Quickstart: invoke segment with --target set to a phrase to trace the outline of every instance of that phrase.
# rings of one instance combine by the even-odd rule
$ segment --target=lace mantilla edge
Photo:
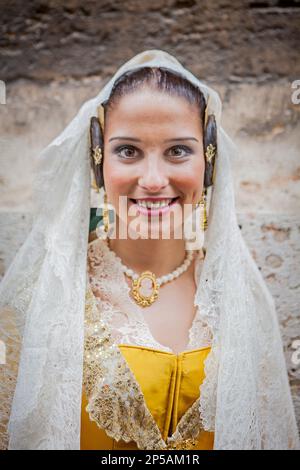
[[[85,333],[83,379],[83,384],[89,402],[86,408],[91,420],[96,422],[99,427],[105,430],[108,436],[118,441],[122,439],[126,442],[135,441],[139,449],[146,450],[175,449],[192,449],[196,444],[196,440],[201,428],[199,410],[199,400],[198,398],[181,418],[173,435],[165,442],[157,425],[147,406],[140,387],[121,352],[112,340],[110,331],[101,318],[93,293],[88,282],[86,294],[85,321]]]

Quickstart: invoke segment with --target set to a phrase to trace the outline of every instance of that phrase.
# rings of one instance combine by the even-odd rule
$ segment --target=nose
[[[169,179],[163,164],[159,159],[154,157],[145,159],[145,164],[143,165],[141,175],[138,181],[140,187],[150,192],[158,192],[169,184]]]

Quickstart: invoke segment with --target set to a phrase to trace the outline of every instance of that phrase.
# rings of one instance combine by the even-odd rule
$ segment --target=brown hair
[[[134,92],[146,84],[156,90],[169,94],[171,96],[176,96],[185,98],[190,104],[194,104],[198,107],[202,125],[204,125],[204,119],[206,103],[204,96],[200,89],[194,85],[184,77],[175,71],[162,67],[152,67],[146,66],[123,73],[114,83],[109,98],[103,103],[104,111],[104,116],[106,116],[108,110],[116,104],[120,98]]]

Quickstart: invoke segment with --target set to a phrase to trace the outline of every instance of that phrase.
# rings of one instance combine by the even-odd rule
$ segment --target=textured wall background
[[[28,1],[0,1],[0,79],[6,83],[6,105],[0,105],[0,225],[1,229],[0,262],[0,277],[4,273],[30,228],[32,206],[32,181],[39,153],[69,122],[85,100],[94,96],[120,65],[143,49],[161,48],[173,54],[197,76],[207,82],[219,92],[223,101],[223,126],[241,149],[238,161],[233,162],[238,216],[246,240],[276,301],[295,406],[300,426],[300,366],[292,363],[293,341],[300,338],[300,216],[299,212],[300,192],[300,106],[291,102],[292,82],[300,77],[299,45],[300,41],[300,0],[231,1],[223,0],[208,1],[184,0],[119,1],[107,0]]]

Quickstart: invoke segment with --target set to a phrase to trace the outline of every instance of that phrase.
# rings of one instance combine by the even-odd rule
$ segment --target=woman
[[[274,302],[243,240],[236,219],[230,161],[236,150],[220,125],[221,105],[218,95],[189,72],[173,57],[164,51],[150,50],[139,54],[122,66],[96,97],[85,104],[64,132],[47,147],[41,157],[41,170],[36,184],[37,220],[1,284],[1,305],[10,307],[2,317],[4,336],[8,351],[4,395],[12,396],[18,336],[13,328],[15,319],[22,342],[18,376],[9,421],[9,449],[36,449],[123,448],[154,449],[299,449],[299,441]],[[114,209],[118,236],[125,229],[126,237],[112,236],[106,206],[103,215],[105,240],[91,237],[88,244],[90,170],[88,156],[90,122],[92,161],[97,186],[105,189],[106,199]],[[205,200],[208,188],[210,192],[208,217],[203,249],[196,250],[190,236],[176,237],[175,232],[194,216],[200,199],[202,228],[206,229]],[[154,222],[149,225],[161,236],[171,207],[174,216],[169,239],[149,239],[147,199],[155,196],[164,197],[173,206],[154,210]],[[126,211],[118,206],[120,196],[125,196],[128,203]],[[192,206],[194,213],[182,217],[184,206]],[[139,229],[134,222],[137,213],[140,221]],[[143,238],[134,237],[140,229]],[[91,119],[99,113],[99,121]]]

